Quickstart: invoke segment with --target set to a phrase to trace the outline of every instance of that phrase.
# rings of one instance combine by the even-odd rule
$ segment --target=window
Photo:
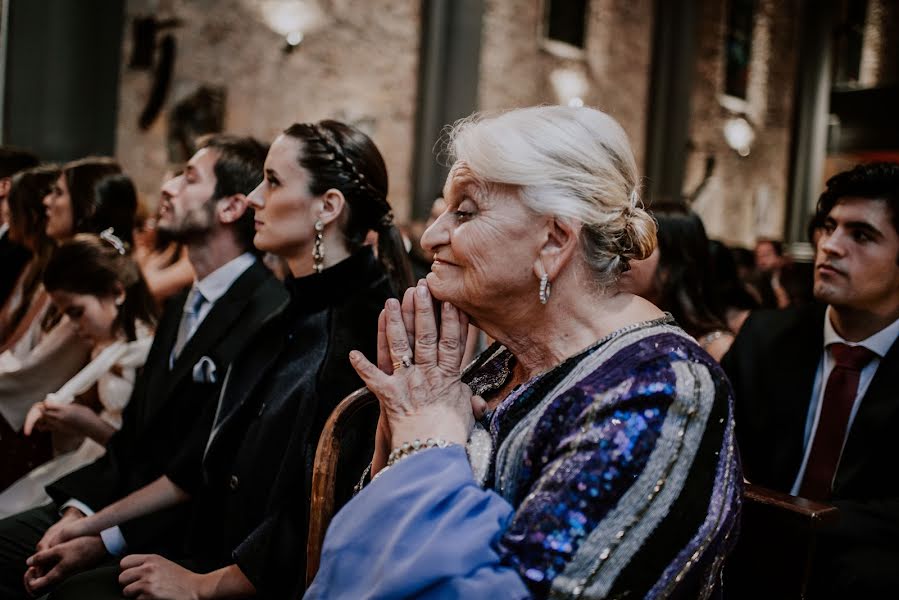
[[[587,0],[545,0],[544,29],[544,36],[547,40],[567,44],[576,48],[583,49],[585,45],[585,39],[587,4]]]
[[[838,88],[853,87],[859,84],[864,36],[864,31],[867,12],[867,0],[847,0],[840,6],[834,33],[834,40],[833,85]]]
[[[730,0],[727,17],[727,27],[725,41],[725,94],[745,100],[747,96],[750,71],[755,5],[755,0]]]

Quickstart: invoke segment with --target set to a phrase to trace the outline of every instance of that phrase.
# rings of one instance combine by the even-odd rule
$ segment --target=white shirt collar
[[[208,275],[195,283],[195,287],[201,292],[206,302],[213,304],[224,295],[239,276],[256,261],[255,255],[247,252],[231,260]]]
[[[837,333],[834,328],[831,321],[831,307],[828,306],[825,313],[824,332],[824,345],[825,349],[830,345],[834,343],[843,343],[851,346],[858,345],[865,347],[875,353],[881,358],[885,356],[899,335],[899,318],[878,332],[867,338],[858,342],[848,342]]]
[[[0,238],[4,237],[8,231],[9,227],[9,223],[2,223],[4,224],[0,224]]]

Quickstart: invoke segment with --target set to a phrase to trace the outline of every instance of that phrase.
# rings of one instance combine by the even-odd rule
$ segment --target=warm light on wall
[[[300,44],[308,33],[325,25],[327,21],[327,16],[317,0],[262,0],[253,3],[263,22],[275,32],[284,37],[286,50],[291,50]]]
[[[734,117],[727,120],[724,125],[723,130],[725,139],[728,145],[742,157],[750,155],[751,147],[755,137],[754,129],[747,119],[743,117]]]
[[[554,91],[559,103],[571,106],[584,106],[584,98],[589,90],[589,83],[584,73],[580,70],[569,68],[557,68],[550,73],[549,78]]]

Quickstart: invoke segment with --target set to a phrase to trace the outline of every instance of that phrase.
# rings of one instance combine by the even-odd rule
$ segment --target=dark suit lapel
[[[813,391],[815,378],[822,354],[824,314],[822,306],[799,313],[796,326],[783,342],[782,351],[775,353],[779,363],[773,384],[774,389],[781,388],[783,392],[776,395],[780,400],[775,407],[776,422],[770,425],[781,433],[772,437],[772,444],[776,438],[782,443],[777,450],[775,459],[781,482],[791,487],[800,467],[804,453],[803,443],[809,407]]]
[[[217,436],[247,400],[268,371],[272,364],[280,355],[284,346],[284,336],[276,335],[264,345],[253,349],[253,353],[243,353],[239,362],[235,361],[228,370],[219,399],[212,430],[207,445],[207,453]],[[280,309],[270,316],[259,326],[260,330],[269,326],[271,321],[278,320],[290,304],[285,303]]]
[[[174,390],[185,378],[192,379],[194,365],[206,354],[210,352],[221,338],[228,334],[232,326],[254,294],[255,289],[264,279],[266,275],[265,267],[257,261],[243,273],[214,305],[176,359],[171,370],[157,390],[158,400],[152,404],[155,410],[166,403]],[[180,312],[164,348],[166,353],[164,359],[167,367],[170,354],[176,338],[181,316]],[[223,377],[224,366],[216,365],[220,370],[217,375]]]
[[[169,378],[168,392],[179,381],[184,377],[192,378],[194,365],[212,348],[219,339],[227,333],[231,325],[238,316],[248,300],[249,296],[238,296],[229,292],[217,301],[183,348],[181,352],[174,362]]]
[[[187,294],[186,290],[166,302],[164,315],[156,331],[153,346],[146,362],[147,368],[151,368],[152,372],[147,373],[141,422],[146,423],[155,412],[158,406],[163,404],[171,387],[171,381],[169,365],[169,357],[176,338]]]
[[[847,439],[840,462],[834,487],[836,490],[843,484],[852,480],[868,461],[868,456],[876,445],[872,441],[895,433],[884,430],[893,427],[899,417],[899,400],[897,400],[896,375],[899,364],[899,343],[894,342],[887,354],[881,362],[860,404]]]

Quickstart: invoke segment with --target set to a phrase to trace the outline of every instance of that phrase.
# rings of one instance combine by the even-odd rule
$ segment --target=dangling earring
[[[321,273],[323,269],[323,261],[324,257],[323,244],[323,233],[324,225],[321,220],[317,220],[314,225],[315,232],[315,236],[313,252],[314,270],[317,273]]]
[[[551,284],[548,276],[545,272],[540,279],[539,298],[541,305],[546,305],[548,301],[551,294]]]

